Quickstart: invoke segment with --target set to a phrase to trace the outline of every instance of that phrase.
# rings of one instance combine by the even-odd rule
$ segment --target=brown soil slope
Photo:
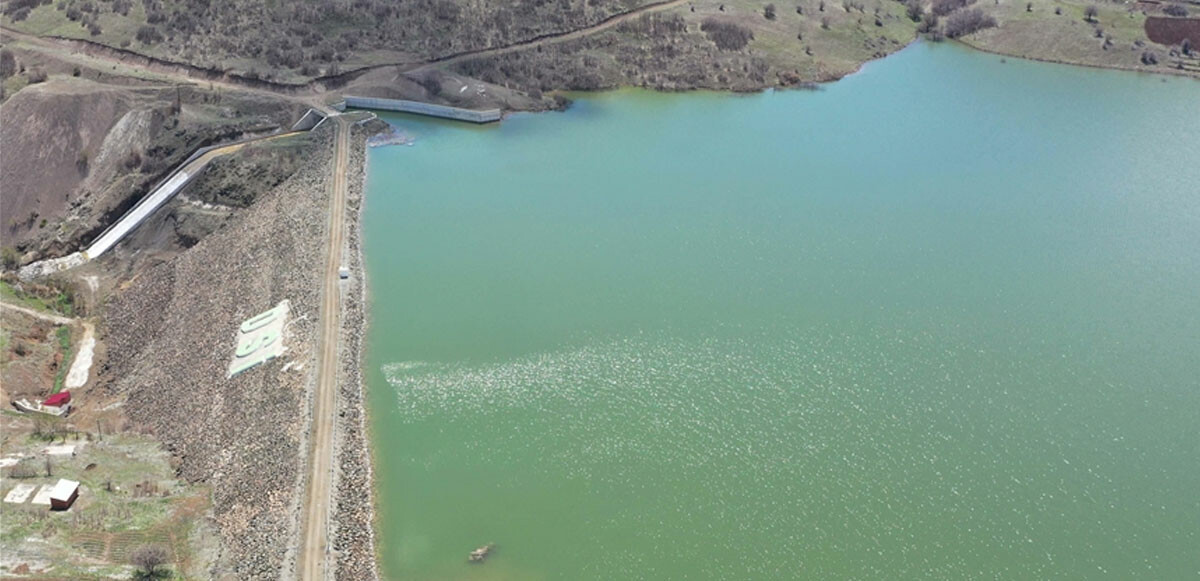
[[[101,152],[102,146],[111,129],[135,106],[135,101],[127,91],[78,80],[55,80],[28,87],[14,95],[0,107],[0,115],[5,121],[0,127],[0,182],[4,191],[0,199],[0,215],[4,216],[3,232],[6,245],[22,241],[38,230],[41,219],[65,215],[66,210],[77,197],[79,187],[88,175],[94,156]]]

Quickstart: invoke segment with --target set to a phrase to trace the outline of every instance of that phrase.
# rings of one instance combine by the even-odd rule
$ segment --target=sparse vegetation
[[[974,4],[975,0],[933,0],[931,12],[938,16],[945,16],[954,11]]]
[[[1169,4],[1164,7],[1162,12],[1170,16],[1183,18],[1188,16],[1189,13],[1186,7],[1178,4]]]
[[[721,50],[733,51],[742,50],[754,38],[753,33],[749,28],[731,21],[726,21],[715,18],[708,18],[701,24],[701,29],[712,42]]]
[[[978,7],[954,12],[947,19],[944,34],[950,38],[957,38],[971,34],[980,30],[997,26],[994,18],[984,13]]]
[[[14,247],[10,246],[0,247],[0,266],[7,270],[16,269],[19,265],[20,255]]]

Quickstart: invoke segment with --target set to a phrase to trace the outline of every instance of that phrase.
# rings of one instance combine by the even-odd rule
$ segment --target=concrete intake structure
[[[384,110],[417,114],[447,119],[479,123],[485,123],[499,121],[502,116],[501,109],[474,110],[407,100],[387,99],[366,97],[344,96],[344,102],[333,106],[342,110],[349,108]]]

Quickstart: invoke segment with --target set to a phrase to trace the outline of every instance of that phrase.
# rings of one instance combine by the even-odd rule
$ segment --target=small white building
[[[59,479],[55,486],[51,490],[49,497],[52,510],[68,510],[78,497],[79,489],[79,482],[65,479]]]

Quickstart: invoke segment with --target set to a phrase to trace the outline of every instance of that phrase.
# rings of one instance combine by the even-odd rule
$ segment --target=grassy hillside
[[[836,78],[856,69],[863,62],[895,51],[922,32],[953,37],[993,52],[1072,63],[1159,71],[1194,70],[1196,59],[1179,48],[1153,44],[1145,35],[1145,11],[1200,12],[1200,7],[1180,1],[1157,4],[1045,0],[695,0],[588,36],[455,64],[456,71],[494,82],[535,90],[592,88],[628,84],[667,88],[703,87],[749,89]],[[135,52],[279,81],[294,82],[377,64],[414,64],[464,52],[506,46],[599,23],[612,16],[655,3],[651,0],[502,0],[486,3],[473,0],[376,0],[289,2],[238,0],[219,4],[206,0],[7,0],[0,2],[3,25],[37,34],[86,39]]]

